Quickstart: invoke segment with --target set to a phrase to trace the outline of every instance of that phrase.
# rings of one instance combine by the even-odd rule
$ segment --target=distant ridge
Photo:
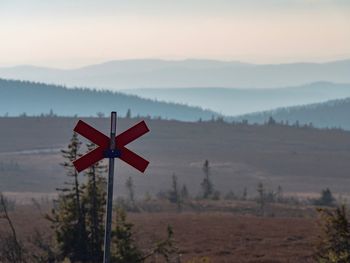
[[[331,100],[326,102],[282,108],[278,108],[274,110],[266,111],[243,115],[232,118],[228,118],[229,121],[239,121],[246,120],[250,123],[262,123],[267,122],[270,117],[279,122],[283,121],[284,122],[288,121],[289,124],[292,125],[298,122],[300,124],[298,125],[311,124],[316,127],[323,128],[341,128],[346,130],[350,130],[350,98]]]
[[[7,68],[0,68],[0,78],[35,81],[70,86],[81,86],[93,88],[118,90],[123,89],[146,88],[161,88],[206,87],[272,88],[302,85],[319,81],[342,83],[350,83],[350,59],[321,63],[299,63],[258,65],[232,61],[198,60],[193,59],[176,61],[149,59],[137,59],[135,60],[117,60],[70,70],[55,69],[49,68],[26,66],[22,66]]]
[[[118,111],[121,116],[124,116],[129,108],[133,116],[139,115],[144,116],[159,117],[167,119],[172,119],[184,121],[196,121],[199,119],[208,120],[215,116],[220,115],[210,110],[204,110],[198,107],[192,107],[180,104],[160,102],[148,99],[144,99],[133,95],[129,95],[108,91],[100,91],[80,88],[70,89],[61,86],[44,84],[25,81],[17,81],[0,79],[0,115],[17,116],[24,113],[28,115],[35,115],[48,114],[51,110],[51,114],[56,114],[62,116],[96,116],[97,112],[107,114],[114,110]]]
[[[279,107],[283,107],[323,102],[333,99],[338,99],[350,97],[350,84],[345,84],[325,82],[315,82],[315,83],[276,89],[259,89],[219,88],[215,87],[201,88],[169,88],[165,89],[157,88],[137,89],[121,90],[128,94],[134,94],[144,98],[156,99],[163,101],[182,103],[194,106],[201,106],[229,116],[240,115],[255,112],[274,109]]]

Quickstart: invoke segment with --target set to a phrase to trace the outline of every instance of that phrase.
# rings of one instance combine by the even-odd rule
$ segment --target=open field
[[[314,247],[316,243],[319,229],[317,218],[274,217],[258,217],[251,215],[239,215],[234,213],[220,212],[204,212],[200,213],[188,212],[181,213],[171,212],[162,212],[158,213],[128,213],[128,220],[134,224],[135,237],[140,247],[145,249],[150,247],[157,241],[165,237],[167,225],[172,225],[175,235],[176,245],[181,256],[181,262],[201,262],[200,259],[207,258],[213,263],[222,262],[261,262],[269,263],[296,262],[300,263],[307,262],[313,262]],[[28,206],[19,206],[16,211],[10,213],[20,237],[25,240],[32,235],[36,228],[48,238],[53,234],[49,226],[49,222],[45,220],[38,210]],[[0,233],[7,227],[4,221],[0,221]]]
[[[133,176],[136,188],[136,194],[142,198],[146,192],[154,194],[169,187],[173,172],[178,176],[180,185],[185,183],[193,196],[198,194],[203,175],[202,168],[204,160],[209,159],[212,178],[216,188],[224,194],[230,190],[240,195],[246,186],[250,196],[256,195],[256,185],[261,182],[272,190],[281,185],[286,193],[312,195],[329,186],[334,193],[347,194],[350,183],[350,132],[335,130],[320,130],[308,128],[298,128],[275,125],[269,126],[262,126],[238,124],[235,125],[217,122],[187,123],[174,121],[154,120],[147,120],[151,132],[130,145],[130,148],[150,161],[150,166],[144,176],[122,162],[118,162],[116,186],[118,195],[125,194],[124,183],[127,176]],[[23,118],[0,118],[0,190],[8,192],[21,192],[22,197],[26,193],[36,193],[51,194],[67,179],[61,166],[62,158],[59,151],[67,145],[77,118],[46,117],[42,118],[25,117]],[[86,118],[84,120],[106,133],[109,120],[102,118]],[[139,121],[138,119],[118,119],[118,132],[122,131]]]
[[[314,248],[313,247],[317,237],[317,225],[314,219],[282,218],[262,218],[250,216],[239,216],[226,213],[211,213],[195,214],[191,213],[179,214],[161,214],[134,214],[130,216],[130,220],[135,223],[136,229],[140,229],[141,237],[146,238],[164,231],[168,223],[174,227],[175,237],[178,242],[178,246],[184,263],[190,259],[208,257],[211,262],[263,262],[267,263],[288,262],[313,262],[312,257]]]
[[[146,120],[152,132],[130,145],[131,149],[148,159],[151,163],[146,175],[141,174],[124,164],[118,161],[115,198],[126,193],[124,182],[128,176],[133,176],[137,198],[141,203],[148,191],[152,197],[160,191],[167,191],[171,186],[171,176],[176,173],[180,185],[186,184],[193,198],[198,194],[203,176],[202,166],[205,159],[210,161],[210,173],[216,189],[220,190],[223,196],[232,189],[239,198],[246,186],[248,193],[248,201],[200,201],[192,198],[183,208],[183,213],[176,213],[176,206],[167,203],[157,204],[165,201],[154,199],[142,208],[143,213],[128,213],[128,220],[134,223],[135,237],[141,248],[148,248],[166,235],[167,224],[173,227],[182,262],[197,263],[206,258],[210,262],[263,262],[267,263],[288,262],[313,262],[314,247],[319,233],[319,227],[315,208],[304,203],[288,204],[276,203],[266,204],[265,217],[259,216],[259,206],[253,199],[257,194],[256,187],[259,182],[263,182],[267,190],[276,190],[278,185],[282,185],[284,195],[308,197],[318,195],[320,190],[330,186],[333,192],[347,196],[349,182],[350,160],[350,132],[335,130],[320,130],[309,128],[299,128],[276,125],[264,126],[210,122],[189,123],[159,120]],[[17,200],[16,210],[10,214],[21,238],[26,242],[37,228],[48,239],[52,238],[52,231],[47,220],[42,216],[50,210],[44,206],[41,211],[33,207],[32,197],[44,204],[52,205],[49,200],[55,197],[55,189],[61,186],[68,178],[60,165],[63,160],[59,150],[66,147],[77,119],[53,117],[39,118],[24,117],[26,118],[0,118],[0,191],[6,192],[8,198]],[[84,120],[106,133],[109,119],[101,118],[88,118]],[[120,119],[118,123],[118,131],[123,131],[140,120],[137,119]],[[0,220],[0,232],[7,230],[6,222]]]

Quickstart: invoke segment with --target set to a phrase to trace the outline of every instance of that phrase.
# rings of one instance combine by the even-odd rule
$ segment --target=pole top
[[[115,134],[116,132],[116,122],[117,114],[114,110],[112,113],[111,111],[111,134]]]

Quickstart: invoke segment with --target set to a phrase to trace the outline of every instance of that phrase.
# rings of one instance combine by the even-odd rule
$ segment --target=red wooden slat
[[[105,135],[88,124],[81,120],[79,120],[79,121],[74,129],[74,131],[78,133],[88,139],[92,142],[104,148],[108,147],[110,139]]]
[[[149,129],[144,121],[142,121],[137,124],[120,134],[116,137],[116,142],[117,148],[121,148],[121,147],[126,145],[140,137],[150,131],[149,130]]]
[[[104,158],[104,148],[100,147],[97,148],[89,152],[83,156],[73,162],[73,164],[78,172],[80,172],[86,169],[99,161]]]
[[[120,149],[121,151],[121,155],[119,158],[141,172],[144,173],[144,172],[149,164],[149,162],[133,152],[128,149],[124,147]]]

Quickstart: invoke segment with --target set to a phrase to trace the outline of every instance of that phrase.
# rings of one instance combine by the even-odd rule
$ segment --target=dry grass
[[[137,242],[144,248],[148,248],[157,241],[165,237],[167,225],[171,225],[174,229],[176,242],[181,254],[182,262],[188,262],[192,259],[208,258],[213,262],[304,262],[313,262],[312,258],[318,233],[317,218],[283,218],[259,217],[251,215],[240,215],[224,212],[204,212],[200,213],[186,212],[182,213],[170,212],[161,212],[159,213],[128,213],[128,220],[133,223]],[[11,215],[20,237],[25,241],[32,235],[34,230],[39,229],[47,238],[52,234],[49,224],[38,211],[31,206],[19,206]],[[7,229],[5,222],[0,221],[0,232]]]

